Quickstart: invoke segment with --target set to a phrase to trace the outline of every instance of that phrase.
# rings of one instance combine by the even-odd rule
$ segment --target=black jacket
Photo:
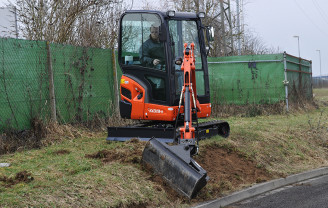
[[[153,62],[154,59],[159,59],[161,62],[161,64],[164,64],[165,59],[164,52],[164,48],[163,43],[155,41],[150,37],[149,38],[149,39],[143,43],[144,44],[140,47],[139,52],[140,61],[143,66],[150,67],[154,67]]]

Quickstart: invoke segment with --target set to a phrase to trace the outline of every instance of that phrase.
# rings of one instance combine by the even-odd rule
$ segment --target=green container
[[[211,92],[211,102],[218,104],[235,104],[239,105],[252,104],[272,104],[289,100],[296,101],[299,99],[312,99],[312,86],[311,82],[312,74],[311,61],[292,56],[283,52],[282,54],[258,55],[242,56],[220,57],[215,58],[210,56],[208,59],[210,84]]]

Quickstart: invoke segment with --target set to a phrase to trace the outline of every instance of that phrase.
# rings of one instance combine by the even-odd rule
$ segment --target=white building
[[[16,27],[15,14],[13,9],[12,8],[4,7],[0,7],[0,37],[7,37],[16,38]]]

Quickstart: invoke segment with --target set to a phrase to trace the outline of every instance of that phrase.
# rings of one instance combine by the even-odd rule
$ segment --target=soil
[[[4,187],[6,187],[8,188],[12,186],[21,182],[28,183],[34,180],[34,179],[31,174],[24,170],[16,174],[17,175],[13,178],[9,178],[5,176],[0,177],[0,182],[4,182]]]
[[[61,155],[68,154],[71,152],[67,150],[59,150],[52,153],[56,155]]]
[[[240,152],[237,151],[232,148],[225,148],[214,146],[207,146],[202,148],[200,154],[194,158],[207,172],[207,173],[210,178],[206,187],[202,190],[200,192],[196,198],[196,201],[201,201],[208,200],[213,197],[216,198],[222,195],[224,192],[238,189],[246,185],[251,185],[251,184],[264,182],[268,180],[271,180],[274,176],[265,169],[260,167],[253,161]]]
[[[171,202],[176,201],[187,203],[200,202],[216,198],[222,196],[224,192],[235,190],[246,184],[250,185],[251,184],[263,182],[272,179],[274,176],[263,168],[257,166],[255,162],[248,158],[243,154],[231,148],[221,147],[215,146],[203,146],[199,155],[194,158],[207,172],[210,179],[207,184],[198,194],[195,199],[190,201],[180,195],[176,192],[158,175],[153,174],[152,169],[142,166],[143,170],[150,174],[148,179],[154,182],[154,189],[159,192],[165,191]],[[86,158],[101,159],[103,163],[116,162],[131,163],[133,164],[141,162],[142,153],[145,143],[138,140],[134,140],[129,142],[122,148],[111,150],[104,150],[91,154],[85,155]]]

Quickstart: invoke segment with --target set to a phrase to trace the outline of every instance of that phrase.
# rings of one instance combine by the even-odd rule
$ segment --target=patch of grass
[[[328,105],[328,88],[315,88],[317,89],[313,89],[313,93],[314,99],[315,99],[318,106],[321,107],[327,107]]]
[[[245,178],[239,172],[230,176],[236,181],[225,179],[213,178],[214,183],[209,183],[192,202],[173,197],[157,184],[151,180],[151,175],[143,170],[138,162],[141,157],[138,152],[143,149],[144,144],[138,144],[114,142],[109,143],[105,142],[106,132],[94,134],[79,128],[62,127],[58,127],[61,132],[41,149],[27,150],[0,156],[0,161],[11,163],[10,167],[0,168],[0,178],[14,179],[18,172],[26,171],[34,179],[29,181],[21,181],[6,187],[6,181],[0,181],[0,204],[4,207],[70,207],[74,206],[89,207],[175,207],[188,206],[198,200],[214,198],[250,185]],[[237,116],[227,118],[231,128],[230,137],[226,139],[218,137],[200,141],[200,155],[195,158],[200,159],[206,152],[208,147],[223,149],[226,155],[237,154],[237,160],[255,161],[254,167],[262,170],[268,170],[273,177],[279,177],[323,166],[328,165],[328,107],[322,104],[328,100],[328,89],[315,90],[319,108],[287,114],[281,114],[269,115],[265,113],[259,115],[255,114],[251,117]],[[94,155],[100,152],[117,155],[119,159],[106,161],[101,158],[96,159],[85,155]],[[263,182],[264,178],[258,177],[254,183]],[[233,166],[228,160],[224,163]],[[65,135],[59,139],[58,135]]]
[[[321,100],[325,100],[328,101],[328,88],[317,88],[313,89],[313,92],[315,99]]]
[[[80,206],[83,207],[93,207],[95,204],[100,207],[112,206],[115,207],[129,207],[129,204],[134,205],[157,202],[160,203],[166,200],[165,193],[159,193],[162,197],[158,197],[151,181],[147,179],[148,175],[136,166],[123,164],[115,162],[107,164],[103,164],[100,160],[90,159],[86,158],[85,155],[106,149],[116,149],[126,145],[122,143],[106,143],[104,137],[97,138],[83,138],[66,141],[60,144],[47,147],[41,150],[31,150],[13,154],[1,156],[1,161],[5,161],[13,164],[9,167],[0,169],[0,175],[10,177],[23,170],[27,171],[34,177],[33,181],[27,184],[21,183],[14,185],[10,188],[3,188],[1,181],[0,184],[0,205],[10,207],[24,207],[28,206],[47,207],[53,206],[60,207]],[[54,154],[54,152],[59,152],[64,149],[67,150],[69,154]]]
[[[282,174],[289,174],[298,172],[312,168],[323,166],[328,164],[327,155],[327,149],[325,145],[328,139],[327,121],[328,108],[324,108],[304,113],[299,113],[283,115],[260,116],[253,118],[232,118],[228,119],[231,126],[231,131],[230,138],[226,141],[254,159],[260,164],[264,165],[268,170]],[[309,117],[313,118],[315,124],[320,124],[318,129],[308,124]]]

